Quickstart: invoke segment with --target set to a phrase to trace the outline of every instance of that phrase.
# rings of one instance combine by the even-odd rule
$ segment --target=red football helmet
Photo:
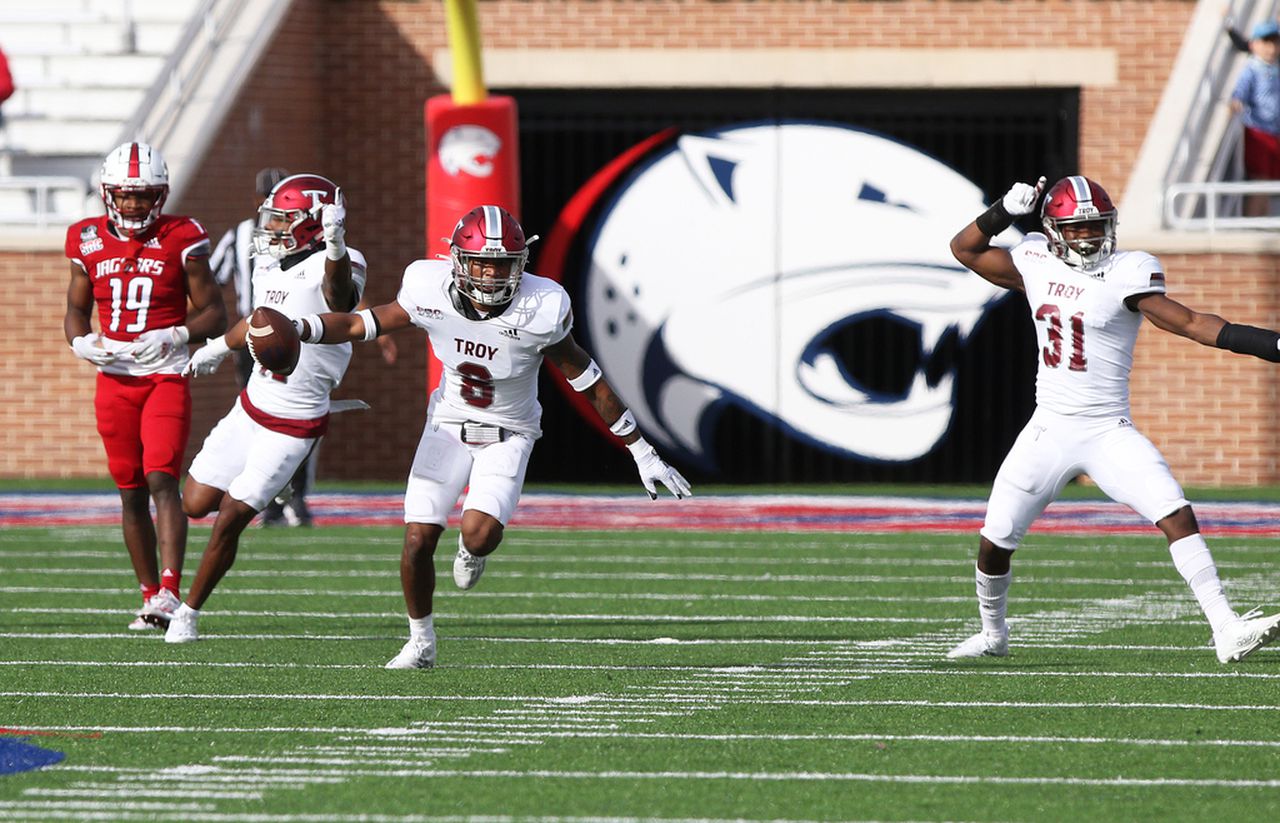
[[[1049,246],[1052,253],[1072,267],[1086,270],[1096,268],[1114,253],[1117,216],[1117,211],[1106,191],[1097,183],[1082,176],[1069,176],[1055,183],[1045,196],[1041,214],[1043,226],[1049,239]],[[1092,229],[1087,236],[1065,239],[1062,228],[1070,225],[1084,225]]]
[[[100,193],[110,220],[118,229],[131,236],[143,232],[152,225],[161,214],[163,204],[169,192],[169,178],[166,164],[160,153],[148,144],[140,142],[130,142],[119,145],[107,155],[100,170]],[[116,194],[143,191],[154,197],[146,215],[129,217],[121,212],[116,203]]]
[[[318,175],[300,174],[284,178],[276,184],[259,208],[258,224],[253,233],[254,248],[257,253],[270,255],[278,259],[318,245],[323,231],[321,212],[323,205],[336,203],[337,187],[331,180]]]
[[[449,240],[455,283],[458,290],[477,304],[491,306],[502,305],[510,301],[516,293],[529,255],[528,244],[537,239],[536,235],[527,239],[521,226],[509,212],[495,205],[483,205],[474,208],[459,220]],[[491,263],[496,270],[492,275],[473,276],[472,264],[478,261]]]

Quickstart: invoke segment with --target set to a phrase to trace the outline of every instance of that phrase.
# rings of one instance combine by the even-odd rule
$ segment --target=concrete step
[[[4,105],[5,118],[12,122],[21,119],[62,119],[113,120],[122,123],[134,113],[144,98],[145,92],[142,88],[121,89],[103,88],[87,91],[78,88],[62,87],[19,89]]]
[[[36,153],[44,155],[104,155],[114,147],[123,127],[123,121],[57,120],[12,120],[7,127],[9,147],[16,153]]]
[[[166,56],[124,55],[68,55],[55,57],[27,55],[11,57],[10,65],[16,87],[76,86],[86,88],[115,87],[149,88],[166,61]]]

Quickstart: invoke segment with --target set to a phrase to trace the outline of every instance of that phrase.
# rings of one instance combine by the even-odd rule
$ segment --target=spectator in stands
[[[0,126],[3,126],[3,112],[2,105],[15,92],[15,87],[9,67],[7,57],[2,49],[0,49]]]
[[[191,424],[191,399],[184,369],[188,362],[188,344],[221,334],[226,328],[225,306],[208,265],[209,237],[196,220],[161,213],[170,186],[166,164],[157,150],[142,142],[123,143],[106,156],[100,172],[100,193],[108,214],[79,221],[67,230],[65,250],[71,264],[63,331],[74,355],[97,367],[94,405],[98,430],[105,448],[109,472],[121,496],[123,537],[143,596],[143,605],[129,629],[164,628],[180,604],[179,587],[188,527],[177,485]],[[92,331],[92,316],[97,315],[99,332]]]
[[[215,247],[209,261],[218,283],[223,286],[232,284],[236,293],[237,318],[249,316],[253,308],[254,232],[258,228],[260,208],[275,186],[289,175],[285,168],[267,167],[259,170],[255,176],[254,216],[247,218],[226,232]],[[285,492],[265,506],[260,522],[262,526],[310,526],[313,520],[305,498],[314,480],[318,452],[318,442],[298,468]],[[238,381],[242,389],[247,385],[254,363],[246,348],[234,350]],[[384,361],[390,364],[395,362],[398,354],[394,340],[390,338],[380,338],[379,343]]]
[[[1234,112],[1242,115],[1244,128],[1244,160],[1247,178],[1251,180],[1280,180],[1280,66],[1276,63],[1280,52],[1280,27],[1274,19],[1259,23],[1253,28],[1249,45],[1251,55],[1237,80],[1230,104]],[[1245,216],[1260,216],[1268,213],[1270,197],[1263,194],[1246,196],[1244,210]]]
[[[6,54],[0,48],[0,174],[7,175],[11,173],[7,136],[5,132],[5,124],[3,112],[3,103],[14,94],[15,89]]]

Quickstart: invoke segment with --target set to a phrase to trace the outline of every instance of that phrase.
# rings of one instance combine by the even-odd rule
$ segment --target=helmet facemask
[[[1071,267],[1083,270],[1092,270],[1103,264],[1115,251],[1116,222],[1115,213],[1104,216],[1056,219],[1046,217],[1044,224],[1051,252]],[[1064,229],[1068,227],[1087,225],[1095,229],[1087,235],[1073,239],[1067,239]]]
[[[277,259],[282,259],[300,250],[298,239],[298,229],[309,221],[315,221],[320,218],[308,211],[300,210],[284,210],[272,208],[265,203],[259,208],[258,222],[252,235],[255,253],[269,255]]]
[[[485,251],[467,251],[454,246],[451,250],[455,283],[459,291],[478,305],[491,306],[503,305],[511,301],[518,290],[525,265],[528,259],[528,249],[513,254],[505,250]],[[492,276],[487,272],[492,269]]]

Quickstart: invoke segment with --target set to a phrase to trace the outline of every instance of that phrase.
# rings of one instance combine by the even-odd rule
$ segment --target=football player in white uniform
[[[1280,635],[1280,616],[1237,615],[1228,602],[1195,515],[1162,455],[1132,424],[1129,406],[1129,378],[1138,330],[1144,316],[1158,328],[1204,344],[1280,363],[1280,333],[1231,323],[1216,315],[1196,312],[1167,296],[1164,270],[1151,254],[1116,250],[1116,209],[1101,185],[1080,175],[1059,180],[1045,196],[1041,214],[1044,233],[1029,233],[1013,250],[992,246],[989,240],[1009,227],[1017,216],[1031,213],[1046,181],[1015,184],[1006,195],[953,238],[950,247],[957,260],[993,284],[1025,292],[1035,325],[1040,352],[1036,388],[1037,408],[998,470],[988,504],[976,566],[977,592],[983,630],[949,651],[948,658],[1008,655],[1006,609],[1011,557],[1031,524],[1072,478],[1087,473],[1107,495],[1149,519],[1166,535],[1174,565],[1193,591],[1212,629],[1219,662],[1237,662]]]
[[[175,612],[164,637],[168,643],[186,643],[198,639],[197,619],[204,602],[234,562],[240,535],[258,513],[283,489],[326,430],[330,412],[330,394],[343,378],[351,357],[351,344],[328,347],[304,347],[293,371],[285,377],[257,367],[228,414],[212,430],[191,465],[183,492],[184,510],[196,518],[218,512],[195,579],[182,606]],[[306,174],[283,178],[260,206],[258,226],[254,234],[256,257],[253,268],[254,307],[269,306],[294,318],[322,311],[350,311],[358,305],[366,282],[366,264],[360,252],[345,245],[345,205],[340,190],[328,178]],[[244,348],[248,318],[242,318],[225,336],[210,341],[192,357],[187,373],[211,374],[232,350]]]
[[[649,496],[656,499],[656,482],[680,499],[691,494],[689,485],[641,436],[633,416],[621,402],[590,355],[573,340],[570,297],[558,283],[524,271],[529,252],[523,228],[500,206],[478,206],[462,217],[450,238],[450,260],[417,260],[408,266],[396,301],[354,313],[311,315],[296,323],[304,343],[329,343],[368,339],[414,325],[424,329],[443,366],[443,378],[431,395],[425,427],[411,467],[405,497],[405,534],[401,564],[401,580],[410,623],[410,639],[386,668],[428,668],[435,664],[436,646],[432,614],[435,577],[432,557],[459,495],[467,486],[453,575],[457,587],[470,590],[480,578],[487,558],[498,546],[517,504],[534,441],[540,436],[541,407],[537,399],[537,370],[545,357],[558,368],[630,450]]]

